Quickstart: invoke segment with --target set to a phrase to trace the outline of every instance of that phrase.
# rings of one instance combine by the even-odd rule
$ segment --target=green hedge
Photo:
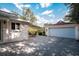
[[[29,32],[29,35],[32,36],[40,35],[41,36],[45,36],[45,32],[43,31],[37,31],[35,32]]]

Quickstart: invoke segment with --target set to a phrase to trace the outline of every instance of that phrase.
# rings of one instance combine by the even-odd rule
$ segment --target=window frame
[[[11,22],[11,30],[18,31],[20,30],[20,23]]]

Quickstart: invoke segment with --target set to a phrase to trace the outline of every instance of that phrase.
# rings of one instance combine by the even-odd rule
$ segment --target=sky
[[[25,3],[24,6],[31,9],[34,14],[35,15],[37,19],[36,24],[40,26],[42,26],[46,23],[50,23],[53,24],[61,20],[65,20],[63,19],[66,14],[68,13],[68,9],[67,6],[62,3]],[[8,12],[15,11],[20,14],[22,13],[22,10],[23,4],[13,3],[0,3],[0,10],[2,10]]]

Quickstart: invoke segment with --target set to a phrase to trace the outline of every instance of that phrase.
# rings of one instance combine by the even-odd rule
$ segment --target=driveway
[[[4,56],[8,56],[6,55],[11,56],[18,56],[16,55],[23,56],[75,56],[79,55],[79,42],[78,42],[74,39],[61,38],[53,37],[40,36],[36,36],[36,37],[29,38],[28,40],[20,42],[11,43],[1,44],[0,47],[0,55]]]

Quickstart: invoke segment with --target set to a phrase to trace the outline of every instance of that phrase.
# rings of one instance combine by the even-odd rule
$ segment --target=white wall
[[[79,40],[79,26],[76,26],[75,28],[76,40]]]
[[[11,22],[9,20],[5,25],[3,22],[3,38],[4,42],[14,41],[23,40],[27,40],[28,38],[28,25],[24,24],[26,23],[21,23],[20,21],[20,30],[18,31],[12,30],[11,27]]]
[[[51,36],[63,37],[70,38],[75,38],[75,27],[70,27],[72,28],[52,28],[48,29],[48,35]]]
[[[20,35],[22,39],[28,39],[28,25],[24,24],[22,24],[21,27],[21,31]]]
[[[9,31],[10,24],[7,20],[5,24],[4,25],[4,21],[2,21],[2,27],[3,31],[2,29],[3,35],[3,40],[4,42],[8,40],[9,39],[10,29]]]

